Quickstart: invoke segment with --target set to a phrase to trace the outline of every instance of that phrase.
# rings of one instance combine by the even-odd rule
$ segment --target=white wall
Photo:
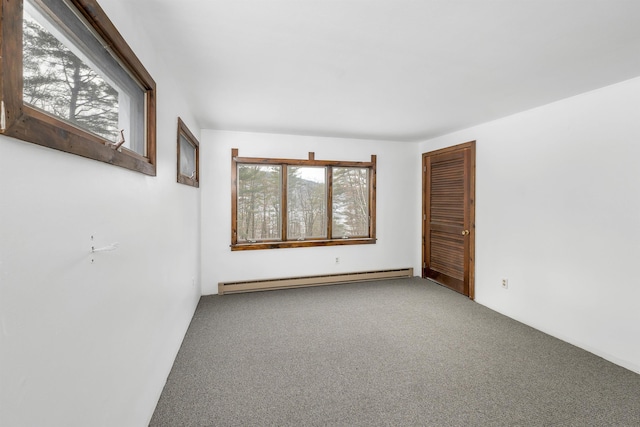
[[[625,82],[422,143],[422,152],[477,139],[476,282],[476,301],[489,307],[640,373],[640,280],[636,271],[640,254],[640,169],[637,162],[640,157],[640,77]],[[504,290],[500,287],[501,278],[509,278],[509,289]]]
[[[158,176],[151,177],[69,154],[0,136],[0,424],[4,426],[147,426],[200,295],[199,276],[199,190],[176,183],[176,135],[178,114],[198,134],[190,112],[177,88],[177,83],[156,56],[153,46],[135,24],[135,17],[106,0],[100,0],[101,4],[155,79],[158,87]],[[114,243],[121,244],[116,251],[96,254],[92,265],[89,251],[92,244],[98,247]]]
[[[414,167],[415,158],[419,157],[418,144],[317,137],[204,130],[202,134],[201,159],[208,169],[202,175],[202,264],[203,294],[217,294],[217,282],[352,272],[411,267],[415,267],[415,244],[420,238],[408,224],[415,223],[419,210],[419,202],[414,196],[419,173]],[[370,161],[372,153],[377,155],[377,243],[373,245],[357,245],[241,251],[230,251],[231,203],[231,148],[239,148],[239,156],[308,159],[308,152],[315,152],[315,159],[322,160]],[[340,257],[340,264],[335,264],[335,257]]]

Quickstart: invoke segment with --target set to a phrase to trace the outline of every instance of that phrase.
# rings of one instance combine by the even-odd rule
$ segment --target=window
[[[232,149],[232,250],[263,249],[294,247],[363,244],[375,244],[375,208],[376,156],[372,154],[370,162],[329,161],[315,160],[314,153],[309,153],[309,160],[257,158],[238,157],[238,149]]]
[[[195,137],[180,118],[178,118],[177,156],[177,182],[195,187],[199,187],[199,143]]]
[[[2,71],[0,130],[3,134],[37,144],[123,167],[150,175],[155,175],[155,83],[95,0],[0,0],[2,4],[2,61],[0,65]]]

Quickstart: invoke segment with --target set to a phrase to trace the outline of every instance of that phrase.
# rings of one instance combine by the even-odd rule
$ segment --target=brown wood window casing
[[[292,159],[259,158],[239,157],[237,149],[232,149],[231,180],[232,209],[231,250],[245,250],[364,244],[376,244],[376,156],[372,154],[370,162],[316,160],[314,153],[309,153],[309,158],[304,160]]]
[[[1,97],[0,134],[118,166],[152,176],[156,176],[156,86],[153,79],[95,0],[0,0],[0,50],[0,93]],[[28,47],[45,48],[33,42],[31,31],[57,38],[61,46],[68,42],[63,53],[67,55],[64,60],[82,62],[83,70],[93,72],[70,89],[72,106],[66,105],[69,114],[56,114],[56,106],[48,108],[28,96],[31,84],[34,68],[38,73],[38,57],[25,58]],[[109,125],[109,132],[105,133],[85,125],[89,121],[104,123],[108,116],[115,114],[116,118]],[[101,110],[97,105],[104,102],[105,91],[114,94],[115,100],[112,106],[115,110]],[[76,93],[82,90],[92,99],[93,104],[81,104]],[[45,90],[40,91],[54,100],[51,105],[60,100],[58,94]],[[54,47],[48,51],[61,55],[62,50]],[[41,20],[32,19],[32,11],[36,11]],[[102,81],[101,87],[95,84],[95,78]],[[25,37],[25,31],[29,31],[29,37]],[[78,110],[78,116],[71,113]],[[57,80],[64,81],[63,75]],[[61,61],[59,69],[64,68]]]
[[[199,187],[199,142],[182,120],[178,117],[177,150],[177,182],[195,187]]]

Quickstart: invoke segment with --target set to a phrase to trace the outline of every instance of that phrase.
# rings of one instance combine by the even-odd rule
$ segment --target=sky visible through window
[[[319,183],[324,182],[326,174],[326,169],[323,167],[307,167],[303,168],[300,168],[298,172],[298,176],[303,179]]]

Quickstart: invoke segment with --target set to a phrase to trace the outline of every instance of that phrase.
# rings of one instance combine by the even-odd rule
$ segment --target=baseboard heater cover
[[[218,285],[218,294],[221,295],[235,293],[250,292],[292,288],[314,286],[326,285],[393,278],[413,277],[413,268],[406,268],[402,269],[385,270],[362,272],[322,275],[301,277],[231,282],[220,282]]]

